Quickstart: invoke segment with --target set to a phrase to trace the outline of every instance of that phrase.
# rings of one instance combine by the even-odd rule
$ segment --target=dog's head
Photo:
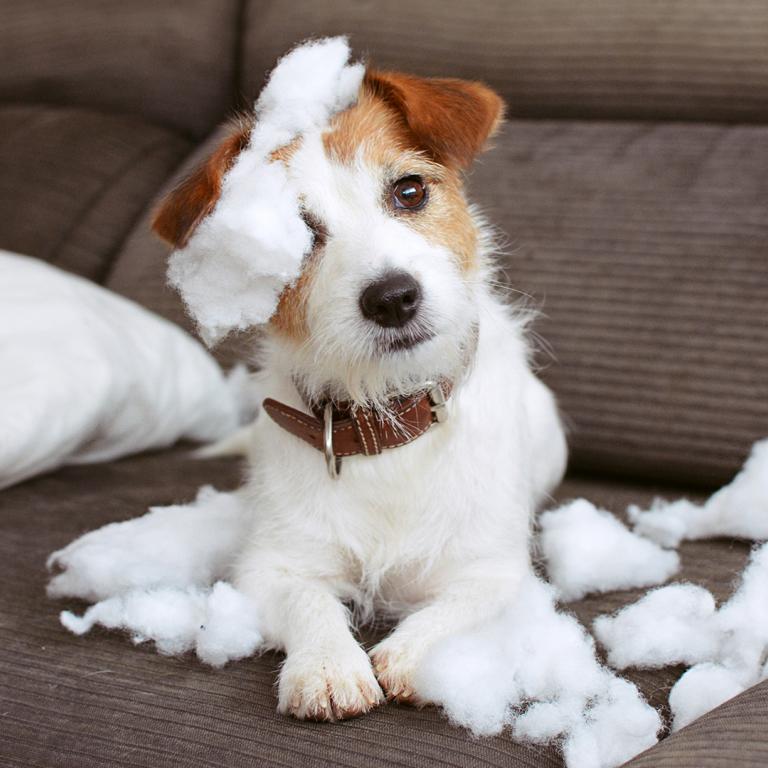
[[[272,162],[283,164],[298,193],[304,217],[314,235],[314,245],[297,280],[284,289],[269,324],[272,352],[299,378],[310,397],[330,396],[368,404],[382,403],[393,394],[412,391],[429,379],[457,377],[472,346],[477,322],[477,288],[485,274],[482,226],[464,196],[462,176],[501,121],[503,105],[496,93],[480,83],[451,79],[431,79],[367,69],[355,105],[339,113],[321,130],[307,132],[271,154]],[[210,159],[164,201],[153,224],[158,233],[177,247],[183,246],[203,219],[215,208],[225,173],[249,141],[250,124],[238,125]]]

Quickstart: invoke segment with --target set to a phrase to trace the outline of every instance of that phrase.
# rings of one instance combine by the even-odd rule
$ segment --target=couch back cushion
[[[0,101],[88,107],[101,110],[130,113],[197,138],[206,135],[231,107],[234,93],[234,64],[237,50],[239,1],[235,0],[186,0],[182,3],[151,0],[79,0],[70,3],[60,0],[3,3],[0,33],[3,66],[0,70]]]
[[[149,199],[191,149],[190,143],[177,134],[132,116],[108,114],[94,110],[28,104],[0,105],[0,248],[44,259],[52,264],[96,281],[102,281],[108,273],[117,250],[144,210]]]
[[[510,121],[493,149],[476,168],[469,183],[490,216],[506,232],[503,281],[528,295],[527,303],[542,312],[535,327],[552,354],[543,346],[539,355],[543,375],[557,393],[570,427],[573,464],[583,469],[712,487],[725,481],[740,467],[753,441],[768,433],[768,127],[662,123],[543,121]]]
[[[265,72],[279,55],[304,37],[348,33],[356,51],[369,56],[377,65],[407,70],[419,74],[479,78],[494,86],[508,100],[510,114],[517,117],[628,118],[720,121],[768,121],[768,3],[752,0],[728,3],[723,0],[543,0],[423,0],[417,3],[406,0],[297,0],[289,5],[275,0],[247,0],[241,69],[241,91],[251,99],[259,92]]]

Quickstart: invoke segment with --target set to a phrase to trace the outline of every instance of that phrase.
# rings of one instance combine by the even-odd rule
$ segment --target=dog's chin
[[[426,383],[441,380],[456,380],[468,368],[474,347],[474,326],[468,326],[459,332],[454,328],[449,332],[433,327],[420,327],[415,324],[398,329],[380,329],[373,334],[369,328],[357,338],[357,344],[343,344],[338,335],[314,333],[314,340],[332,340],[333,344],[283,348],[289,353],[287,364],[293,379],[300,382],[303,396],[310,402],[320,403],[330,399],[385,411],[393,397],[409,395],[423,388]]]
[[[407,353],[419,346],[428,342],[434,338],[434,333],[428,332],[420,331],[416,333],[408,333],[388,334],[387,336],[379,338],[376,343],[376,352],[382,356],[389,356]]]

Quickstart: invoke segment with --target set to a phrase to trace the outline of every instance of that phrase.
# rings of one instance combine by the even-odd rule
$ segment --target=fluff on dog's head
[[[168,273],[212,342],[229,330],[268,320],[271,363],[285,366],[310,398],[333,397],[367,405],[383,405],[392,394],[412,391],[428,379],[455,378],[465,363],[477,323],[476,289],[485,275],[482,227],[464,197],[462,175],[499,125],[503,109],[501,98],[481,83],[453,79],[424,78],[347,64],[348,50],[345,40],[337,38],[301,46],[279,64],[258,102],[255,115],[240,120],[209,159],[167,197],[156,214],[153,228],[176,248]],[[326,94],[317,115],[304,113],[297,94],[282,102],[281,110],[269,112],[276,80],[296,85],[286,73],[298,53],[306,52],[305,73],[316,77],[323,56],[334,59],[324,81],[310,85]]]

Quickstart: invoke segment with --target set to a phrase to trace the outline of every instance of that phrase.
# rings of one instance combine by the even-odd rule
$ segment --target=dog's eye
[[[419,176],[407,176],[397,181],[393,188],[393,201],[395,208],[411,210],[416,210],[422,207],[425,203],[427,199],[427,187]]]

